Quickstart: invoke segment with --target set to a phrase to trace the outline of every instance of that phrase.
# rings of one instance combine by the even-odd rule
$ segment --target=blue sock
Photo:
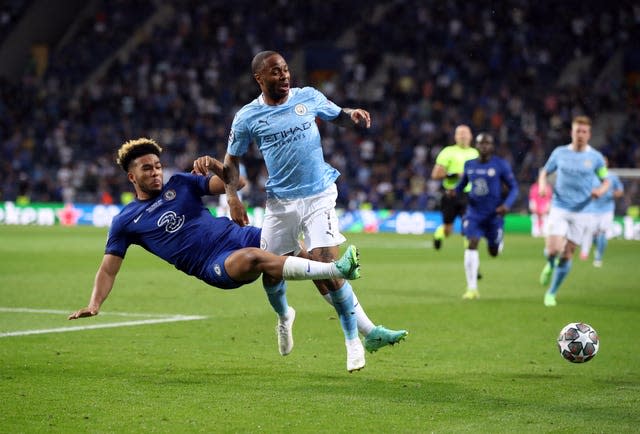
[[[267,295],[268,299],[274,310],[278,315],[282,316],[286,314],[288,309],[288,305],[286,295],[286,283],[283,279],[275,285],[270,287],[264,286],[265,291]]]
[[[605,233],[602,232],[597,235],[596,240],[596,251],[594,257],[595,260],[597,260],[601,261],[605,250],[607,246],[608,241]]]
[[[563,281],[571,269],[572,261],[562,258],[561,258],[558,263],[554,271],[552,278],[551,285],[548,291],[549,294],[555,295]]]
[[[354,310],[353,295],[352,288],[348,281],[345,280],[343,286],[336,291],[332,291],[329,293],[335,309],[339,317],[344,334],[346,339],[353,339],[358,337],[357,321]]]

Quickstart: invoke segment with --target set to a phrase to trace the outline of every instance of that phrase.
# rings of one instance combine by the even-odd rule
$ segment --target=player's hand
[[[508,212],[508,208],[504,205],[500,205],[495,209],[496,214],[503,216]]]
[[[600,198],[602,196],[607,192],[607,189],[603,189],[602,187],[596,187],[598,188],[594,188],[591,193],[591,197],[594,199]]]
[[[191,172],[193,174],[205,175],[205,176],[209,173],[209,169],[215,172],[214,167],[222,164],[214,158],[207,156],[203,156],[196,159],[193,164],[193,168]]]
[[[241,226],[245,226],[249,224],[249,220],[248,215],[244,206],[241,201],[237,198],[229,199],[228,203],[231,219],[239,225]]]
[[[68,320],[72,320],[80,318],[89,317],[95,316],[98,315],[99,311],[97,308],[92,308],[88,307],[79,310],[75,312],[68,316]]]
[[[370,114],[368,111],[361,109],[353,109],[350,114],[351,120],[357,125],[363,125],[367,128],[370,128],[371,122]]]
[[[538,189],[538,195],[541,197],[545,197],[547,194],[547,188],[546,186],[542,186],[540,185]]]

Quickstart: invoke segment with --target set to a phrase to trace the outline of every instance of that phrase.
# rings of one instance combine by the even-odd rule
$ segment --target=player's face
[[[579,148],[583,148],[587,146],[591,137],[591,126],[587,124],[577,123],[573,123],[571,133],[572,143]]]
[[[484,137],[477,141],[476,142],[476,147],[479,153],[481,158],[485,160],[490,157],[494,150],[494,143],[489,137]]]
[[[163,186],[163,172],[162,165],[157,155],[153,154],[148,154],[139,157],[132,161],[129,170],[129,179],[134,185],[138,198],[143,200],[157,196],[160,192]]]
[[[469,146],[472,140],[472,136],[470,128],[466,126],[458,126],[455,130],[454,137],[456,144],[464,146]]]
[[[277,54],[275,54],[265,59],[263,68],[260,72],[256,74],[256,78],[264,95],[274,102],[282,102],[288,95],[290,87],[290,74],[288,66],[283,57]]]

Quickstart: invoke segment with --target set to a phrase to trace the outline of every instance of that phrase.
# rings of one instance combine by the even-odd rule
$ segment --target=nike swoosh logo
[[[136,217],[133,221],[135,223],[137,223],[142,216],[144,214],[142,213]]]
[[[307,269],[307,271],[305,272],[310,273],[310,262],[308,262]]]

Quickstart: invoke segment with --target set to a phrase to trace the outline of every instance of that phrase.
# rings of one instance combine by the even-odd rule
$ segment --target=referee
[[[477,150],[471,147],[472,137],[471,129],[466,125],[460,125],[456,127],[454,137],[455,143],[442,149],[436,158],[435,165],[432,171],[431,178],[435,180],[442,180],[443,193],[441,200],[441,210],[443,222],[434,232],[434,246],[437,251],[441,248],[443,240],[452,233],[454,220],[458,216],[463,217],[467,202],[467,195],[455,195],[451,192],[459,181],[464,169],[465,162],[472,159],[478,158],[479,154]],[[468,193],[472,185],[467,185],[464,191]]]

